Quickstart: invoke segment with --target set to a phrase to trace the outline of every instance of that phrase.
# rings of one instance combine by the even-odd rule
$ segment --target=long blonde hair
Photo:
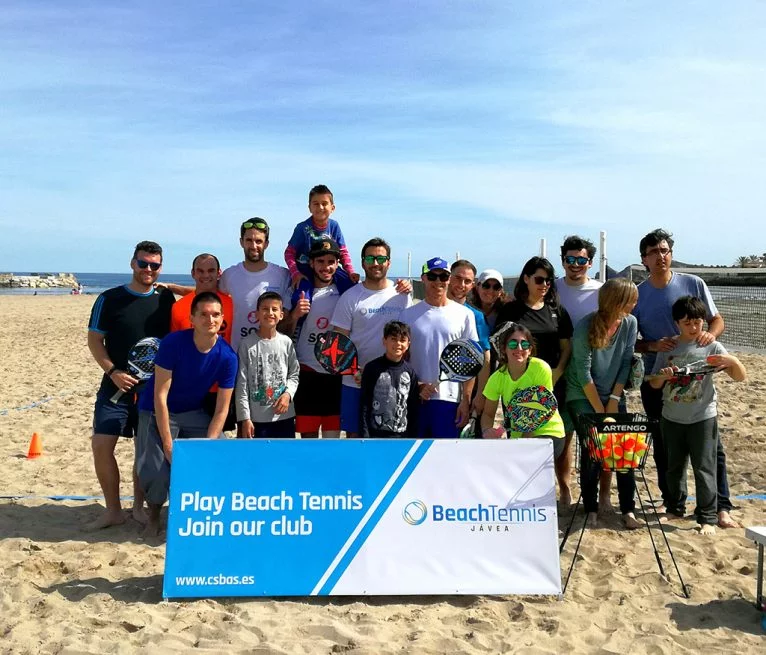
[[[609,344],[610,338],[608,332],[610,327],[620,316],[625,306],[636,302],[638,298],[638,289],[633,282],[625,278],[614,278],[607,281],[601,288],[598,295],[598,309],[591,321],[588,333],[588,342],[592,348],[604,348]]]

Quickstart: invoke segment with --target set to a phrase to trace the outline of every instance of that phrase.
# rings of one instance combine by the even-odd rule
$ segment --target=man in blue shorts
[[[145,337],[163,337],[169,332],[171,312],[175,297],[170,291],[156,289],[155,285],[162,267],[162,249],[156,242],[142,241],[135,248],[130,264],[133,274],[130,284],[110,289],[100,294],[93,306],[88,327],[88,347],[93,357],[104,373],[96,398],[93,423],[92,448],[96,473],[105,498],[106,512],[87,527],[97,529],[125,523],[120,500],[120,473],[114,454],[118,437],[133,437],[137,423],[137,414],[134,395],[130,392],[138,381],[126,371],[128,354],[133,345]],[[133,467],[134,500],[133,517],[140,522],[147,521],[143,507],[143,496]],[[112,403],[110,399],[119,390],[125,392],[118,402]]]
[[[639,295],[638,302],[633,312],[638,321],[638,330],[641,337],[636,344],[636,352],[642,352],[647,373],[653,370],[657,353],[672,351],[677,345],[679,330],[672,316],[672,306],[680,297],[689,296],[701,299],[707,310],[707,330],[702,332],[697,339],[698,346],[706,346],[716,340],[725,330],[724,319],[718,311],[705,282],[695,275],[672,272],[671,266],[674,241],[671,233],[661,229],[657,229],[644,236],[639,246],[642,261],[650,276],[638,286]],[[728,513],[733,509],[729,496],[725,453],[719,438],[717,458],[718,504],[719,525],[724,528],[737,526]],[[654,436],[653,456],[657,468],[658,480],[664,507],[669,499],[666,477],[667,471],[667,455],[660,430]],[[661,420],[663,401],[662,390],[654,389],[647,381],[641,385],[641,396],[645,411],[650,418]]]
[[[399,280],[395,283],[387,278],[390,265],[390,246],[385,240],[375,237],[366,242],[362,249],[362,267],[365,273],[365,280],[345,292],[338,301],[331,320],[334,329],[350,337],[357,349],[360,370],[356,376],[343,376],[341,395],[341,428],[349,439],[360,435],[361,380],[362,369],[368,363],[384,354],[383,329],[388,322],[398,318],[402,310],[412,305],[411,286],[407,281]]]
[[[448,299],[447,292],[448,282],[451,276],[449,264],[443,258],[435,257],[423,264],[421,279],[424,286],[424,300],[401,312],[399,320],[409,325],[411,331],[410,362],[419,378],[421,405],[419,425],[421,438],[458,438],[460,429],[468,422],[470,415],[470,401],[475,378],[463,384],[455,382],[439,381],[439,360],[442,351],[447,344],[458,338],[478,340],[476,325],[473,313],[463,305]]]
[[[196,295],[191,306],[191,329],[173,332],[162,340],[155,362],[155,373],[139,399],[139,424],[136,443],[138,476],[149,507],[149,519],[143,535],[156,536],[160,529],[160,510],[168,496],[173,444],[175,438],[218,438],[222,433],[236,378],[238,360],[235,352],[219,334],[223,320],[222,301],[216,292],[206,291]],[[217,385],[217,398],[212,419],[204,407],[206,396],[212,385]]]

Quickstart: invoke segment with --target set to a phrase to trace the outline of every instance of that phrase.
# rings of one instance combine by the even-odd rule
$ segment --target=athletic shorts
[[[130,395],[126,395],[117,403],[112,403],[110,399],[115,392],[108,389],[99,389],[97,394],[94,407],[93,428],[93,434],[130,438],[135,435],[138,424],[138,411],[135,403]]]
[[[361,389],[354,387],[342,385],[341,392],[341,420],[340,425],[341,429],[348,433],[360,433],[360,415]]]
[[[297,416],[339,417],[340,413],[342,376],[316,372],[312,369],[302,367],[299,376],[299,384],[294,400],[294,407]]]
[[[427,439],[446,438],[455,439],[459,438],[460,430],[455,423],[459,403],[435,399],[431,399],[420,404],[419,426],[420,438]]]
[[[291,418],[270,422],[258,422],[254,423],[254,438],[274,439],[295,438],[296,428],[296,423],[295,418]]]
[[[235,430],[237,426],[234,400],[232,395],[227,416],[224,423],[223,430],[228,431]],[[212,418],[214,414],[217,400],[217,392],[208,392],[203,401],[203,408],[208,415]]]

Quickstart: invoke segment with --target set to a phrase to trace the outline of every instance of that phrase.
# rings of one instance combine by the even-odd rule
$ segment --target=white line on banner
[[[397,480],[408,463],[422,444],[422,441],[416,441],[397,467],[368,510],[331,563],[310,594],[316,596],[331,575],[355,540],[372,516],[389,490]]]

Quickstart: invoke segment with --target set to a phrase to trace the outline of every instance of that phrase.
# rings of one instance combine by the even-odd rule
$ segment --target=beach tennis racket
[[[314,354],[318,362],[328,373],[338,375],[355,375],[358,371],[358,355],[356,347],[348,336],[336,331],[328,331],[318,335],[314,348]]]
[[[666,379],[671,382],[678,382],[684,385],[689,384],[693,378],[702,377],[717,372],[719,368],[709,364],[704,359],[676,369],[673,376],[668,379],[658,374],[646,376],[646,380],[661,379]]]
[[[558,407],[556,398],[552,391],[543,386],[531,386],[516,391],[511,398],[507,406],[502,407],[509,431],[526,433],[535,431],[540,428],[552,418]]]
[[[484,365],[484,353],[479,343],[468,339],[458,339],[447,344],[440,355],[439,364],[439,381],[465,382],[477,376]]]
[[[141,384],[145,382],[153,375],[155,358],[160,345],[160,339],[153,337],[147,337],[137,342],[131,349],[128,354],[127,365],[127,372],[139,380],[139,385],[130,390],[131,393],[137,392]],[[125,392],[118,390],[111,398],[111,403],[117,403]]]

